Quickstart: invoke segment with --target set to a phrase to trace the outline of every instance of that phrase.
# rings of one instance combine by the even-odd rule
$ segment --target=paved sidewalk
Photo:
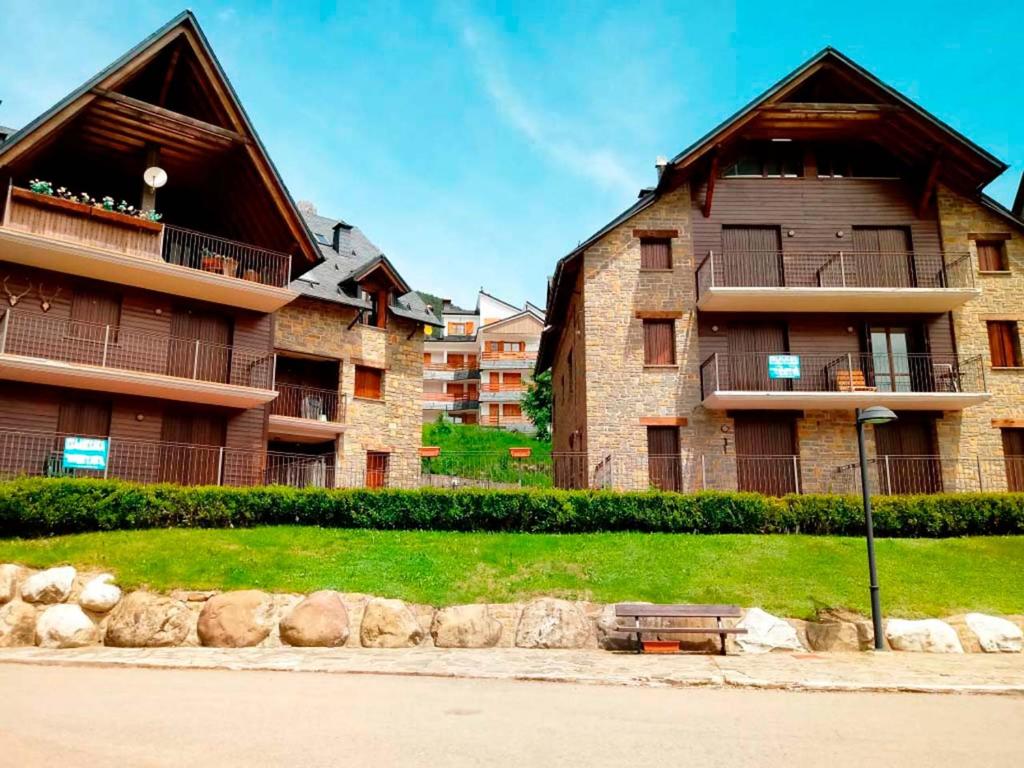
[[[879,654],[776,653],[761,655],[714,656],[698,655],[641,655],[590,650],[571,651],[510,649],[452,650],[429,648],[395,649],[318,649],[285,647],[236,649],[183,648],[123,649],[98,646],[65,650],[26,648],[0,650],[0,663],[55,665],[291,671],[350,674],[375,674],[464,678],[549,681],[642,687],[674,687],[697,686],[807,690],[1009,694],[1024,695],[1024,654],[983,654],[945,655],[886,652]]]

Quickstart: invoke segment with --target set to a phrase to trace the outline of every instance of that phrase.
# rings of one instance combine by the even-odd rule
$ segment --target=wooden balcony
[[[742,252],[710,252],[699,262],[696,272],[698,308],[704,311],[792,312],[909,312],[936,313],[950,311],[981,294],[974,285],[972,260],[968,253],[948,254],[937,252],[832,252],[746,251]]]
[[[989,400],[982,358],[978,356],[912,354],[900,355],[849,353],[812,354],[780,353],[716,354],[705,359],[700,368],[703,405],[710,409],[851,409],[878,404],[896,410],[958,410]],[[791,358],[785,378],[776,378],[772,371],[778,357]]]
[[[537,353],[535,349],[524,351],[484,351],[481,356],[481,369],[518,369],[527,370],[533,368]]]
[[[278,383],[274,386],[279,396],[271,402],[269,420],[269,437],[275,440],[292,440],[296,442],[320,442],[334,439],[345,431],[347,398],[335,390],[292,384]]]
[[[290,276],[290,256],[253,246],[13,187],[9,189],[0,230],[0,260],[261,312],[275,312],[298,295],[287,287]]]
[[[522,397],[526,390],[526,384],[523,382],[510,383],[502,382],[490,382],[481,387],[480,400],[483,402],[518,402]]]
[[[278,394],[272,389],[274,355],[267,351],[215,344],[199,340],[141,332],[117,326],[92,324],[8,309],[0,320],[0,378],[8,380],[240,408],[257,407],[273,400]]]

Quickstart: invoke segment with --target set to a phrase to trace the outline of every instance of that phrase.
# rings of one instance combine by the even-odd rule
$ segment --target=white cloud
[[[579,139],[583,132],[559,115],[529,104],[507,77],[503,63],[491,53],[493,46],[483,44],[481,32],[470,23],[464,22],[461,31],[462,42],[473,58],[476,73],[501,117],[524,137],[539,153],[561,166],[608,189],[620,190],[633,195],[641,185],[633,173],[629,171],[614,151],[606,147],[588,146]]]

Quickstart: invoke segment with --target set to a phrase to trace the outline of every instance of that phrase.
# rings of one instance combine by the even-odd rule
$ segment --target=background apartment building
[[[979,192],[1007,166],[834,50],[826,49],[674,159],[659,164],[658,186],[643,191],[637,203],[559,262],[552,282],[538,370],[553,369],[555,451],[575,458],[559,476],[564,485],[611,484],[623,487],[742,489],[774,493],[855,489],[858,485],[854,409],[879,403],[895,410],[899,420],[869,431],[873,488],[887,494],[1024,487],[1024,393],[1019,334],[1024,268],[1021,218]]]
[[[423,324],[436,321],[383,256],[344,223],[299,214],[193,16],[187,11],[0,145],[0,179],[4,193],[0,215],[0,287],[5,301],[0,328],[0,473],[11,474],[70,474],[189,484],[383,485],[398,473],[406,483],[417,483]],[[68,468],[68,438],[98,438],[106,455],[102,470]]]
[[[423,422],[430,422],[443,415],[459,423],[478,424],[520,431],[532,431],[532,425],[522,412],[520,401],[530,381],[536,358],[543,323],[541,310],[528,302],[522,309],[480,290],[474,310],[461,308],[448,300],[421,294],[442,319],[442,330],[425,338],[423,350]]]

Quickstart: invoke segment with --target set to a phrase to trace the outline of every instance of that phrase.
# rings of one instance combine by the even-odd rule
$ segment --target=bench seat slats
[[[732,634],[746,634],[748,630],[744,628],[714,627],[706,627],[702,628],[694,627],[649,627],[643,626],[639,627],[627,625],[616,625],[614,631],[633,634],[639,633],[648,634],[646,633],[668,634],[705,634],[709,635]]]
[[[616,605],[616,617],[680,618],[739,618],[742,614],[739,606],[731,605],[661,605],[647,604],[621,603]]]

